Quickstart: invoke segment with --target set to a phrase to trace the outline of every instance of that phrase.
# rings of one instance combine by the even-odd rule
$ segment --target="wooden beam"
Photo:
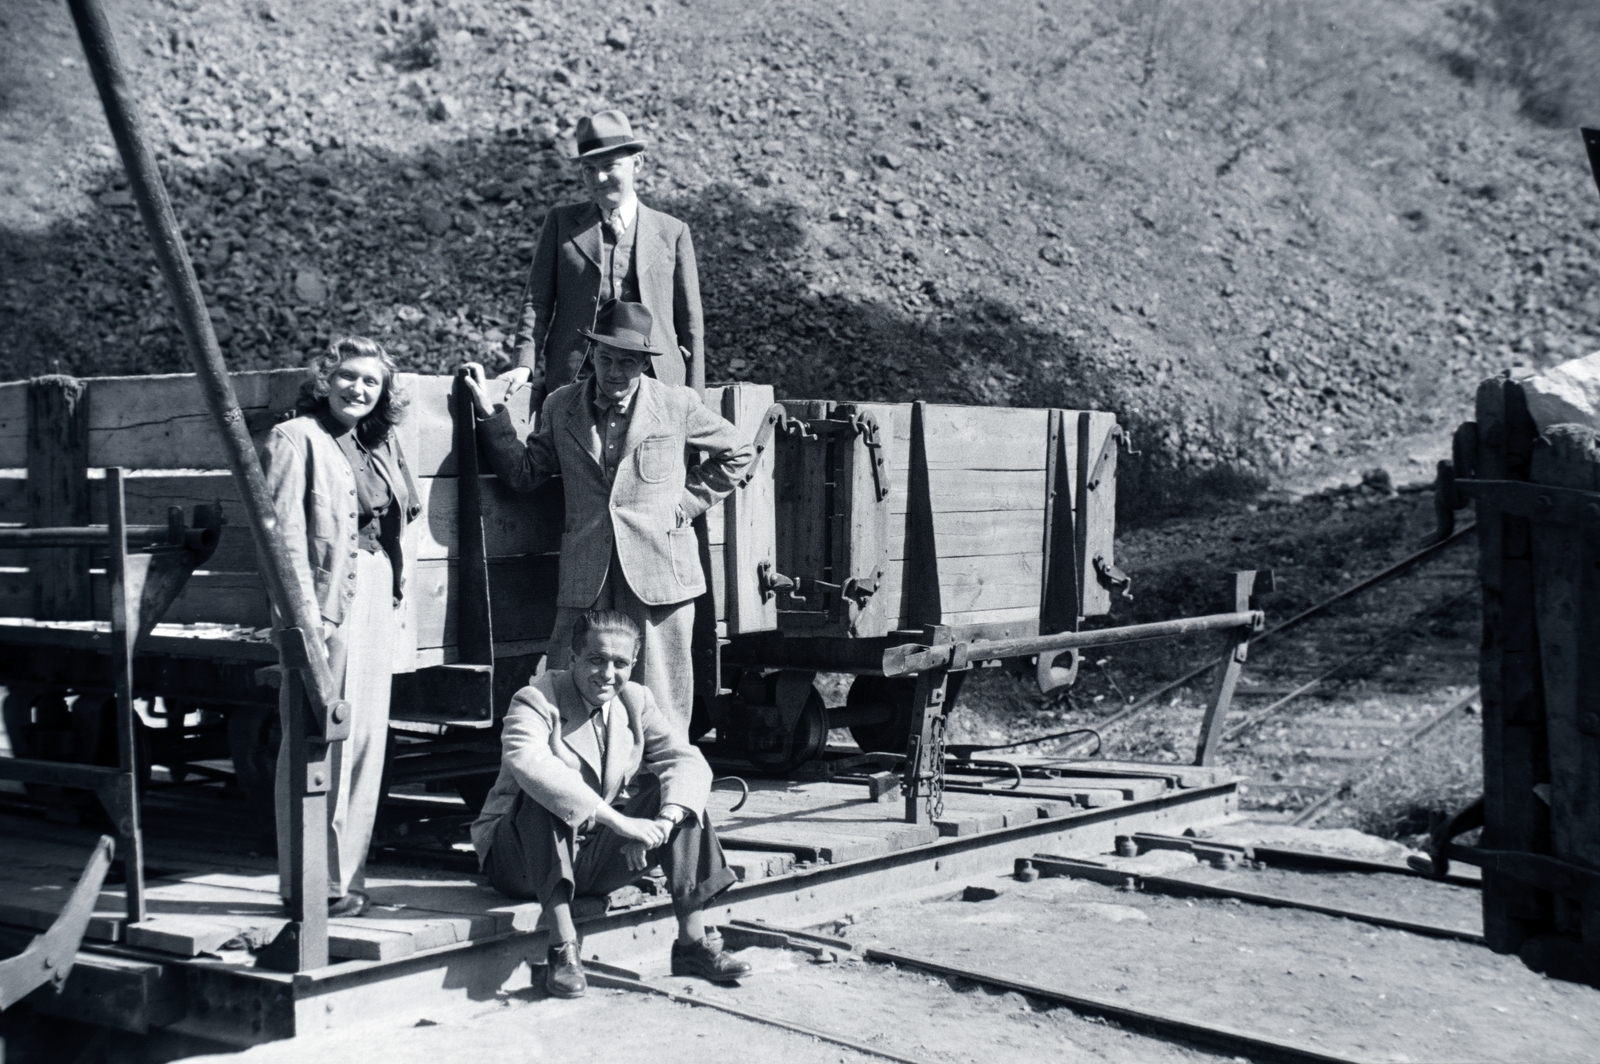
[[[89,459],[88,433],[90,418],[88,387],[83,381],[65,375],[36,378],[27,385],[26,481],[27,523],[34,527],[80,526],[90,524]],[[81,620],[90,617],[92,602],[89,578],[90,548],[47,548],[27,551],[27,563],[32,575],[32,617],[41,620]]]

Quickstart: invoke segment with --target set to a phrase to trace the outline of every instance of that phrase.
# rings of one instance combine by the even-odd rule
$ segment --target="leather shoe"
[[[545,988],[549,996],[570,999],[583,996],[587,987],[586,977],[582,968],[578,943],[566,942],[550,947],[548,952]]]
[[[363,913],[369,902],[368,894],[358,890],[350,890],[346,895],[335,898],[330,898],[328,904],[328,914],[330,918],[343,918],[358,917]]]
[[[753,971],[750,964],[723,951],[720,936],[715,941],[705,937],[692,943],[674,942],[671,951],[671,972],[673,976],[697,976],[712,982],[727,983],[747,976]]]

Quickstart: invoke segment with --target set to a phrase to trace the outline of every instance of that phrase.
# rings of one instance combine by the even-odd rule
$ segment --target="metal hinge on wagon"
[[[842,584],[834,583],[807,576],[792,577],[777,572],[769,562],[763,561],[758,564],[758,578],[763,601],[769,601],[777,592],[783,592],[797,598],[806,599],[817,593],[829,593],[838,594],[855,603],[858,608],[864,608],[867,602],[879,588],[878,577],[848,578]]]
[[[800,439],[818,439],[828,435],[860,436],[872,457],[871,470],[877,499],[881,502],[890,495],[890,484],[880,426],[871,412],[854,413],[842,418],[814,419],[807,420],[789,415],[782,404],[773,404],[763,417],[752,442],[757,462],[770,444],[773,434],[778,431]],[[758,463],[752,463],[750,473],[738,484],[741,488],[748,484]]]

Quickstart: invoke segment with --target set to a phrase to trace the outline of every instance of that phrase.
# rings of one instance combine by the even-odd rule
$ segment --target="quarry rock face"
[[[223,352],[239,370],[298,364],[338,332],[381,338],[407,369],[447,373],[463,360],[505,361],[531,254],[548,210],[582,198],[572,134],[581,116],[616,106],[649,143],[640,198],[691,225],[705,304],[708,378],[772,383],[780,395],[1111,409],[1133,431],[1140,456],[1123,473],[1149,472],[1129,502],[1192,499],[1183,479],[1216,472],[1247,487],[1331,462],[1357,472],[1384,441],[1447,432],[1467,416],[1476,382],[1510,367],[1534,371],[1600,346],[1600,206],[1575,133],[1539,123],[1484,71],[1511,67],[1513,44],[1471,35],[1449,12],[1335,1],[1316,17],[1078,0],[1047,10],[1021,0],[754,6],[723,0],[635,7],[605,0],[580,15],[553,5],[421,0],[353,13],[314,0],[282,0],[273,19],[244,17],[226,0],[186,0],[182,5],[131,9],[117,28],[206,296],[231,325]],[[19,0],[0,34],[15,42],[21,106],[7,112],[0,204],[0,372],[134,373],[182,370],[183,346],[65,11],[42,0]],[[1433,455],[1395,476],[1426,478]]]

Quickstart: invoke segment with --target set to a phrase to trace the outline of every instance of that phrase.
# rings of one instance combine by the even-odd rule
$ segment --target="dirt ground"
[[[1193,1020],[1217,1022],[1363,1061],[1589,1061],[1600,1038],[1600,990],[1550,980],[1474,944],[1428,938],[1304,912],[1132,893],[1076,880],[1043,879],[1027,885],[999,875],[973,882],[1002,892],[994,901],[964,902],[959,890],[860,911],[826,928],[862,948],[878,947]],[[853,1038],[893,1053],[928,1062],[1051,1061],[1159,1062],[1221,1059],[1089,1019],[1040,1000],[854,959],[823,964],[797,953],[749,949],[757,974],[735,989],[666,977],[664,964],[646,965],[642,974],[679,990]],[[193,1058],[190,1064],[330,1064],[358,1057],[400,1064],[496,1059],[538,1061],[565,1058],[692,1064],[704,1061],[853,1061],[873,1058],[744,1020],[623,992],[594,990],[579,1003],[516,995],[491,1005],[414,1018],[405,1026],[265,1046],[237,1055]],[[1223,876],[1241,886],[1448,926],[1476,926],[1476,891],[1406,878],[1265,871]]]

